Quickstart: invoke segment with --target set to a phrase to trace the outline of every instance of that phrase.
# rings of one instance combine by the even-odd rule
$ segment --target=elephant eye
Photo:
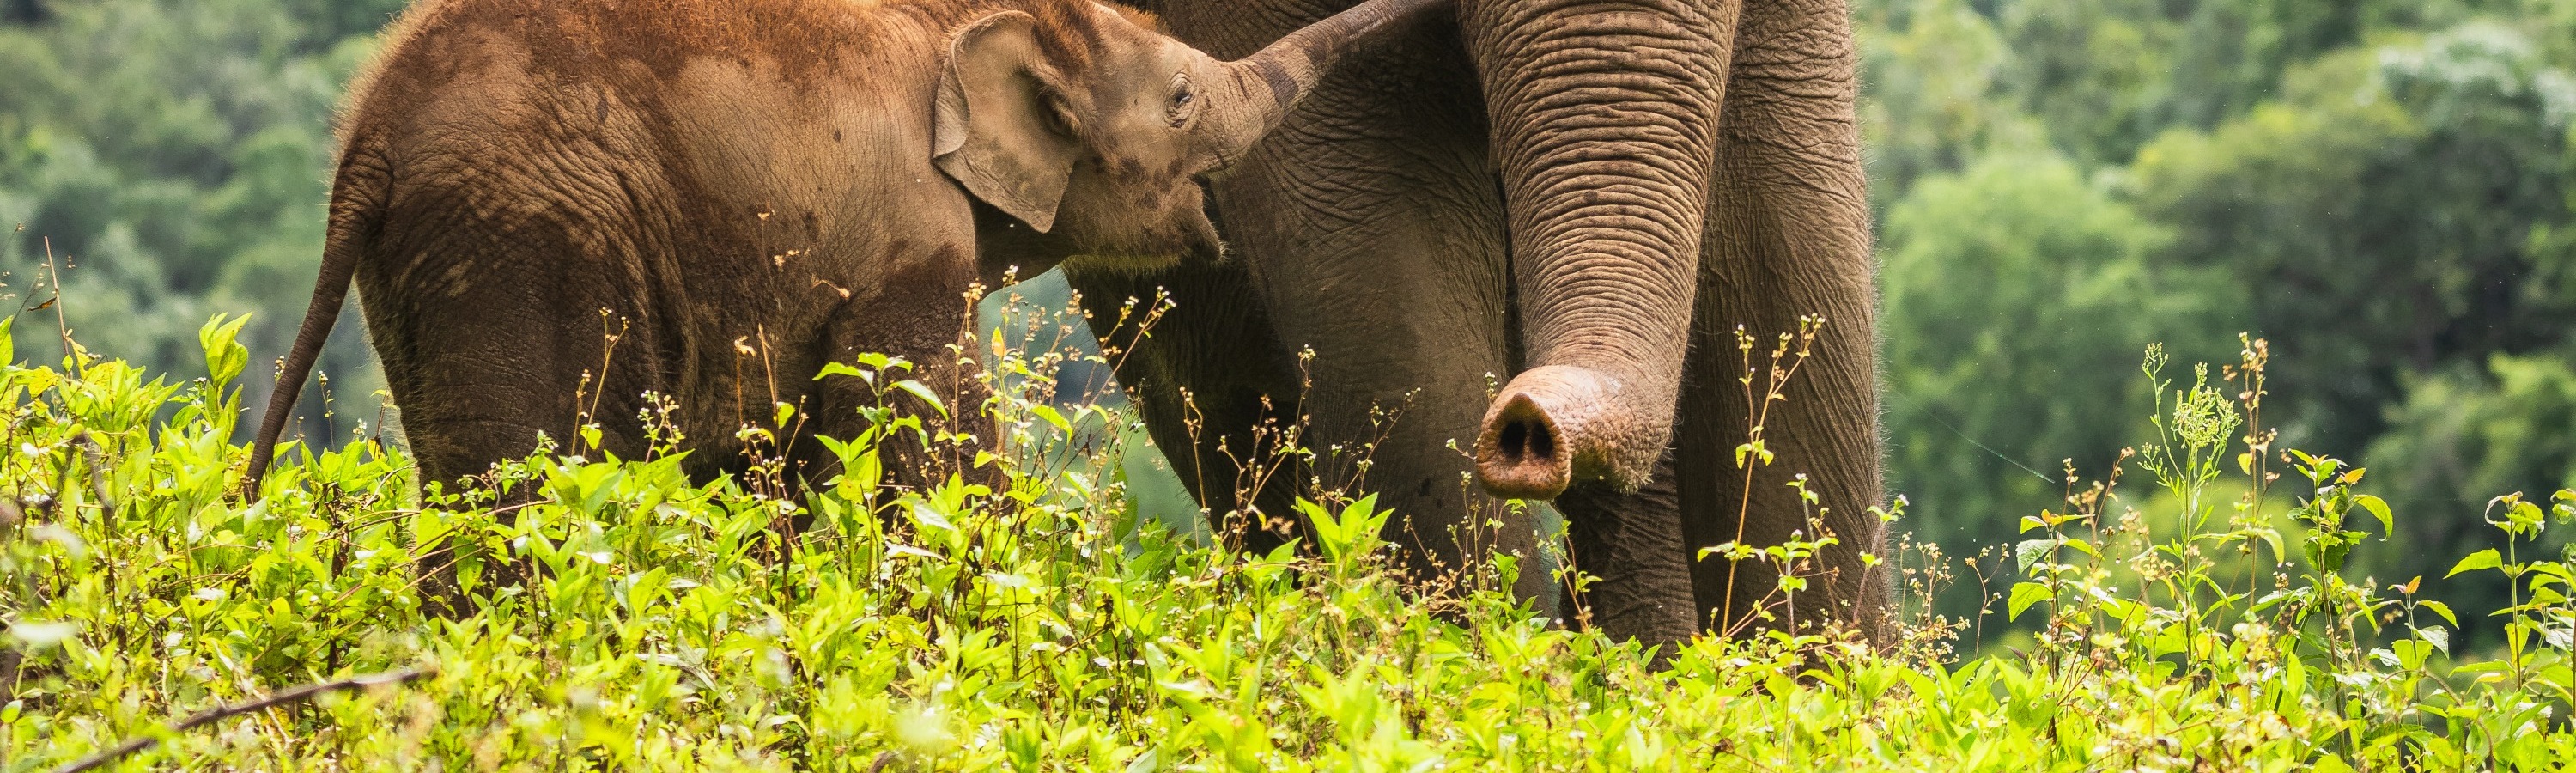
[[[1172,95],[1167,106],[1167,120],[1175,129],[1184,126],[1194,115],[1196,103],[1194,88],[1184,73],[1176,76],[1173,86]]]
[[[1079,137],[1077,124],[1073,117],[1070,106],[1060,93],[1049,91],[1044,94],[1042,114],[1048,128],[1063,137]]]

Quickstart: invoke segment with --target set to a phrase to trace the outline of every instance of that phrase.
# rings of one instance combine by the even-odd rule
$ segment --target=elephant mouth
[[[1215,192],[1211,181],[1203,176],[1194,180],[1199,192],[1199,208],[1202,219],[1191,236],[1191,243],[1186,255],[1190,262],[1201,264],[1212,264],[1222,262],[1226,256],[1226,250],[1220,234],[1214,225],[1220,221],[1220,213],[1215,201]]]
[[[1205,176],[1199,176],[1194,182],[1200,193],[1200,208],[1203,215],[1212,223],[1221,221],[1212,180]]]

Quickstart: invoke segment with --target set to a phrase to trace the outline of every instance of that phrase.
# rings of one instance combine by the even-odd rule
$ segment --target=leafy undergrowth
[[[2338,462],[2273,453],[2267,438],[2229,421],[2260,406],[2201,386],[2184,390],[2145,466],[2187,503],[2185,523],[2151,530],[2100,487],[2029,521],[2006,611],[2046,622],[2024,649],[1949,661],[1917,648],[1889,655],[1823,636],[1695,641],[1658,670],[1641,648],[1558,628],[1499,591],[1464,591],[1436,605],[1414,600],[1386,569],[1370,500],[1307,507],[1321,541],[1309,555],[1247,556],[1195,545],[1137,517],[1104,455],[1032,453],[980,460],[1007,473],[1004,485],[888,490],[853,474],[790,500],[756,481],[690,485],[669,456],[623,461],[543,454],[495,474],[503,494],[417,496],[402,458],[363,441],[331,453],[289,455],[255,507],[231,497],[245,451],[230,444],[245,356],[221,323],[203,332],[214,380],[171,385],[104,358],[0,370],[7,453],[0,457],[0,590],[8,626],[0,769],[45,770],[138,735],[163,742],[118,764],[263,769],[1383,770],[1840,769],[2038,770],[2545,769],[2570,756],[2567,563],[2527,557],[2546,525],[2576,518],[2576,493],[2545,502],[2500,501],[2494,519],[2520,549],[2463,560],[2461,571],[2507,572],[2520,592],[2492,653],[2451,652],[2448,609],[2336,573],[2341,556],[2385,511]],[[2269,530],[2267,517],[2198,501],[2227,466],[2260,477],[2269,456],[2293,460],[2305,529]],[[303,684],[415,667],[434,675],[166,732],[177,719]],[[465,555],[461,578],[484,602],[456,620],[426,614],[414,562]],[[935,424],[879,407],[884,434],[832,446],[851,471],[877,468],[880,447],[936,435]],[[1007,435],[1023,441],[1108,419],[997,399]],[[901,364],[874,358],[834,373],[902,393]],[[2205,556],[2281,553],[2250,574]]]

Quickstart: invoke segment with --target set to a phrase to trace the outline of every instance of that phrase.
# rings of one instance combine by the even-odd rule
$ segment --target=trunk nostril
[[[1511,421],[1501,428],[1498,443],[1506,458],[1515,463],[1544,462],[1553,460],[1555,440],[1551,431],[1543,424],[1531,421]]]

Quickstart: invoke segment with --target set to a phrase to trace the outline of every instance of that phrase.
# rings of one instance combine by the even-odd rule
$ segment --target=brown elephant
[[[1501,498],[1553,499],[1566,518],[1572,563],[1600,580],[1579,598],[1566,598],[1526,559],[1517,591],[1620,636],[1664,644],[1744,622],[1758,605],[1784,614],[1770,567],[1697,556],[1701,549],[1737,539],[1771,546],[1808,527],[1791,474],[1805,472],[1838,544],[1823,553],[1793,615],[1804,623],[1839,618],[1878,631],[1889,589],[1862,553],[1883,551],[1875,371],[1873,260],[1855,113],[1856,57],[1845,0],[1459,0],[1458,26],[1420,27],[1337,68],[1281,126],[1212,188],[1217,222],[1237,260],[1136,274],[1067,266],[1068,279],[1093,304],[1167,291],[1177,305],[1146,340],[1132,342],[1119,374],[1184,480],[1222,511],[1237,479],[1227,450],[1257,447],[1249,427],[1307,419],[1306,448],[1375,448],[1365,467],[1347,453],[1300,474],[1273,476],[1255,503],[1279,515],[1304,481],[1361,481],[1399,514],[1387,528],[1421,574],[1476,564],[1496,550],[1529,559],[1536,548],[1530,515],[1498,506]],[[1220,55],[1254,50],[1349,0],[1144,0],[1176,37]],[[1769,414],[1766,443],[1779,462],[1747,476],[1734,462],[1750,417],[1735,329],[1766,339],[1811,314],[1827,317],[1816,351]],[[1295,534],[1296,524],[1247,534],[1252,549],[1266,549]]]
[[[597,416],[605,450],[633,458],[649,440],[635,420],[651,392],[665,396],[692,474],[702,479],[745,466],[740,427],[769,423],[773,403],[804,406],[803,432],[850,437],[868,397],[855,379],[812,380],[825,364],[867,351],[898,355],[927,366],[926,383],[963,383],[950,350],[971,310],[960,296],[975,282],[998,286],[1012,267],[1033,274],[1067,258],[1125,266],[1214,257],[1219,247],[1196,179],[1242,156],[1343,51],[1446,0],[1382,0],[1320,22],[1242,59],[1224,63],[1152,31],[1150,17],[1082,0],[654,0],[433,0],[414,7],[388,32],[385,52],[351,92],[316,292],[260,430],[247,477],[253,495],[352,277],[423,481],[452,481],[538,448],[541,434],[568,439],[582,416]]]

